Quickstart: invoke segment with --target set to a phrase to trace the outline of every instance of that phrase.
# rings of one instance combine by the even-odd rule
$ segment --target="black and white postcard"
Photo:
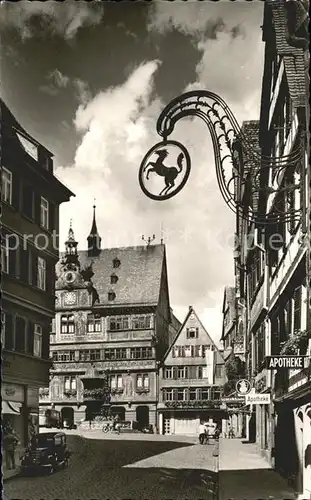
[[[1,270],[2,292],[1,333],[2,359],[2,473],[5,500],[311,500],[311,176],[309,162],[309,4],[308,0],[104,1],[41,1],[2,2],[0,14],[1,50]]]

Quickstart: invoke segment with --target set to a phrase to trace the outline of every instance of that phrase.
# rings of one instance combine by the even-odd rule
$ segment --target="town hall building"
[[[80,251],[71,226],[69,230],[65,254],[56,266],[56,315],[50,342],[50,355],[53,361],[49,387],[41,389],[40,398],[41,414],[49,407],[61,411],[62,418],[77,423],[83,420],[93,420],[101,411],[105,398],[105,383],[109,381],[109,403],[112,413],[119,414],[122,421],[136,421],[141,427],[156,424],[157,386],[158,365],[167,350],[173,326],[168,289],[165,244],[157,244],[119,248],[101,248],[101,239],[97,230],[94,207],[93,225],[88,240],[88,250]]]

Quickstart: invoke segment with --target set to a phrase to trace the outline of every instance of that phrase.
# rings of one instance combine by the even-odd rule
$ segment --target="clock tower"
[[[72,226],[72,221],[70,224],[67,241],[65,243],[65,254],[59,263],[59,267],[57,271],[58,277],[55,286],[57,291],[63,290],[61,294],[57,293],[58,302],[61,299],[63,306],[77,306],[81,301],[85,305],[89,302],[88,297],[82,292],[81,294],[81,289],[85,289],[91,297],[91,303],[93,306],[98,297],[98,295],[92,283],[91,279],[93,275],[92,264],[91,264],[85,269],[81,269],[78,252],[78,243],[75,238]]]

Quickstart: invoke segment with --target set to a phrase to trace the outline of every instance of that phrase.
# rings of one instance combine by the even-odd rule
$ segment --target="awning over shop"
[[[1,404],[2,414],[20,415],[21,413],[21,411],[22,403],[17,402],[5,401],[2,400]]]

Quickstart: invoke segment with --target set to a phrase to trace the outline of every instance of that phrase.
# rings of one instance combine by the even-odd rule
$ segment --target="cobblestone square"
[[[72,459],[67,469],[57,471],[53,476],[19,477],[6,481],[4,485],[4,499],[9,500],[17,499],[30,500],[79,500],[109,500],[131,499],[136,500],[161,500],[172,498],[176,500],[206,500],[213,499],[213,492],[216,475],[213,470],[214,457],[212,456],[213,446],[202,446],[181,440],[175,441],[162,438],[149,440],[149,436],[144,436],[145,439],[122,439],[121,435],[114,439],[87,439],[81,436],[68,436],[69,445],[73,452]]]

